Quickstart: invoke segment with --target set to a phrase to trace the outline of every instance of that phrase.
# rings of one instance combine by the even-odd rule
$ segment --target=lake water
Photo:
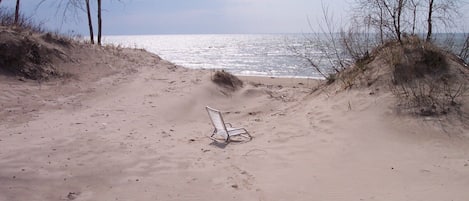
[[[105,36],[104,43],[119,45],[126,47],[145,49],[160,56],[164,59],[188,68],[201,69],[223,69],[237,75],[258,76],[322,78],[304,58],[300,57],[291,50],[294,46],[298,51],[307,52],[309,58],[315,61],[319,68],[326,72],[334,65],[334,59],[326,58],[324,51],[326,45],[315,42],[322,40],[324,36],[319,35],[289,34],[263,34],[247,35],[243,34],[235,35],[210,35],[145,35],[123,36]],[[461,34],[436,34],[437,40],[436,42],[444,46],[449,44],[447,39],[450,38],[457,43],[454,50],[457,54],[461,47],[465,37]],[[326,50],[331,54],[332,50]],[[311,40],[316,37],[318,40]],[[323,51],[318,51],[319,47]]]
[[[241,75],[287,77],[311,77],[318,78],[320,77],[306,61],[291,51],[289,47],[301,45],[307,40],[303,34],[258,34],[256,35],[147,35],[125,36],[106,36],[103,43],[109,43],[126,47],[141,48],[158,55],[164,59],[188,68],[201,69],[223,69],[234,74]]]

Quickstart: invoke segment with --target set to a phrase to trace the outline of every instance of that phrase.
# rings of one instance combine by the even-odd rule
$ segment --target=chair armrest
[[[227,126],[232,127],[234,127],[229,123],[225,123],[225,126],[229,125]]]

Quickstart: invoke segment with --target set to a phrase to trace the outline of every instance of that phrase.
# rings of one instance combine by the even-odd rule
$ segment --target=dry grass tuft
[[[393,48],[389,56],[388,63],[392,69],[392,78],[391,89],[398,99],[401,107],[417,114],[427,116],[432,116],[446,114],[452,110],[458,110],[467,91],[467,72],[462,68],[458,68],[458,63],[454,62],[450,65],[451,59],[450,55],[432,44],[422,41],[416,40],[412,40],[401,46]]]
[[[459,111],[469,90],[469,70],[452,54],[432,44],[419,39],[418,37],[411,36],[404,38],[402,44],[395,41],[390,41],[374,49],[368,56],[356,61],[353,66],[344,70],[337,75],[337,79],[344,89],[348,89],[354,87],[373,87],[373,89],[383,88],[388,89],[397,97],[397,107],[399,110],[426,116],[444,115],[452,111]]]
[[[59,72],[58,72],[53,63],[54,60],[67,58],[67,56],[62,49],[62,46],[66,48],[70,46],[71,42],[64,39],[47,34],[31,34],[31,32],[25,32],[9,27],[4,27],[0,26],[0,72],[9,75],[20,76],[28,79],[37,80],[45,80],[63,75]]]
[[[213,75],[212,80],[215,83],[220,86],[234,90],[236,90],[243,87],[243,83],[240,79],[233,75],[229,73],[222,70],[223,71],[218,71]]]

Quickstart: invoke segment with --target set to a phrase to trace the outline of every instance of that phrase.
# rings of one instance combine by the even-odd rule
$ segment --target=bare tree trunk
[[[401,27],[401,20],[402,12],[404,8],[404,0],[400,0],[398,1],[397,16],[397,28],[396,30],[398,37],[399,42],[403,41],[401,39],[402,32]]]
[[[92,21],[90,7],[89,0],[85,0],[86,4],[86,8],[88,20],[89,31],[90,33],[90,38],[91,44],[94,44],[94,34]]]
[[[377,3],[379,10],[380,14],[379,19],[380,20],[379,24],[380,34],[380,38],[381,44],[384,44],[384,16],[383,9],[379,2],[377,2]]]
[[[419,2],[416,2],[416,0],[412,0],[410,1],[412,5],[412,12],[413,16],[412,17],[412,35],[415,35],[416,26],[417,12],[417,7],[419,6]]]
[[[428,22],[427,27],[428,25],[427,30],[427,35],[426,40],[427,42],[431,41],[432,33],[432,19],[434,4],[434,0],[429,0],[429,7],[428,9],[427,24]]]
[[[20,0],[17,0],[16,3],[15,15],[14,24],[17,25],[18,25],[19,15]]]
[[[101,45],[102,28],[102,21],[101,10],[102,12],[101,7],[101,0],[97,0],[98,4],[98,45]]]

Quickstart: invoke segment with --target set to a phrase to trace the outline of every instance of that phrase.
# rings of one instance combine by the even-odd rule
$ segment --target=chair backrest
[[[226,127],[223,118],[220,111],[206,106],[206,109],[213,125],[214,126],[217,133],[217,134],[224,135],[222,136],[227,135],[227,132]]]

